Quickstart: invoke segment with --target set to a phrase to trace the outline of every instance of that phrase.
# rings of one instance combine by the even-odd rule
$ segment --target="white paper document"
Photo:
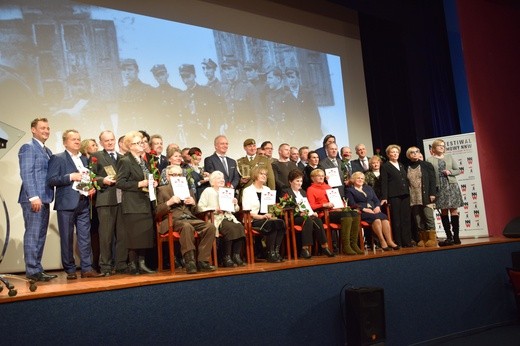
[[[337,168],[328,168],[324,170],[327,177],[328,186],[329,185],[333,187],[342,186],[343,184],[342,180],[340,176],[339,171]]]
[[[268,206],[271,205],[275,205],[276,203],[276,191],[274,190],[268,190],[270,191],[266,191],[262,192],[261,197],[261,202],[260,213],[268,213]]]
[[[233,203],[234,196],[236,191],[232,188],[224,188],[222,187],[218,189],[219,206],[222,211],[234,212],[235,211],[235,207]]]
[[[339,209],[344,208],[344,204],[341,196],[339,192],[338,188],[327,189],[326,191],[329,202],[333,203],[334,206],[333,209]]]
[[[173,190],[174,196],[178,196],[181,200],[185,200],[186,198],[190,197],[190,194],[186,177],[182,176],[173,176],[175,177],[171,177],[171,185]]]

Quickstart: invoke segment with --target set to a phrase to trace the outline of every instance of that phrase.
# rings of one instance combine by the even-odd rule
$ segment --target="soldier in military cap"
[[[221,65],[226,82],[223,86],[225,103],[226,103],[226,123],[228,127],[228,132],[238,135],[243,134],[247,131],[249,132],[256,127],[259,122],[263,121],[262,103],[260,98],[253,85],[246,80],[240,78],[239,73],[239,63],[234,57],[227,57],[221,64]]]
[[[217,65],[211,58],[202,60],[202,68],[206,77],[208,81],[206,85],[214,92],[216,96],[221,97],[222,95],[222,85],[221,81],[216,77],[216,71]]]
[[[208,80],[206,86],[214,93],[218,107],[218,111],[220,115],[224,114],[225,106],[225,101],[223,95],[223,87],[221,82],[216,75],[216,69],[218,65],[210,58],[202,60],[202,68],[206,77]],[[217,124],[219,127],[223,124],[221,122]],[[223,133],[225,131],[221,131],[218,127],[219,133]]]
[[[246,154],[247,155],[237,160],[237,165],[241,178],[238,188],[240,191],[244,188],[252,184],[249,174],[255,167],[261,167],[266,169],[268,173],[267,180],[267,185],[270,189],[274,190],[276,186],[275,182],[275,178],[272,166],[269,158],[265,156],[257,155],[257,148],[255,140],[250,137],[243,142],[243,146]]]
[[[298,125],[298,120],[295,116],[295,102],[293,97],[292,99],[289,91],[284,88],[284,84],[283,73],[279,67],[273,67],[268,70],[266,77],[266,93],[265,97],[267,118],[267,123],[264,122],[264,131],[272,128],[276,129],[274,135],[281,141],[288,141],[292,139],[298,129],[302,127]]]
[[[261,100],[263,100],[266,86],[265,83],[265,74],[260,74],[257,62],[247,61],[244,65],[244,70],[247,80],[252,83]]]
[[[186,90],[182,91],[181,96],[181,124],[188,127],[188,133],[198,133],[200,136],[199,140],[206,140],[218,131],[219,125],[222,121],[215,95],[207,86],[202,86],[196,82],[195,66],[191,64],[183,64],[179,67],[179,71],[182,81],[186,86]]]
[[[131,119],[134,121],[134,125],[128,124],[130,127],[137,128],[137,125],[142,123],[142,120],[155,114],[150,114],[150,105],[153,104],[151,98],[153,91],[153,87],[148,84],[143,83],[139,78],[139,68],[135,59],[123,59],[121,62],[121,68],[123,80],[125,85],[121,101],[121,111],[126,122]]]
[[[287,89],[292,100],[289,104],[294,106],[294,114],[295,118],[305,122],[306,126],[297,134],[306,139],[308,143],[319,142],[323,135],[321,128],[321,118],[313,93],[301,85],[300,75],[298,69],[294,67],[289,67],[285,69],[285,76],[287,83]]]
[[[180,112],[180,98],[181,90],[172,86],[169,82],[169,74],[165,65],[163,64],[156,64],[150,70],[159,86],[154,89],[155,102],[158,114],[167,118],[176,120]]]

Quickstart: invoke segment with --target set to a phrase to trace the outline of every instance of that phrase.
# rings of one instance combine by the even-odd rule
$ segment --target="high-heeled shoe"
[[[390,248],[393,250],[398,250],[401,248],[399,247],[401,246],[397,245]]]
[[[329,251],[331,250],[327,247],[320,249],[322,250],[322,254],[326,255],[328,257],[334,257],[336,256],[333,252]]]
[[[381,249],[384,251],[391,251],[392,249],[392,248],[388,246]]]

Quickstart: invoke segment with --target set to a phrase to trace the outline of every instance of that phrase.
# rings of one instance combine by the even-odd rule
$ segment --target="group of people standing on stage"
[[[278,148],[278,160],[272,157],[273,144],[267,140],[258,147],[253,137],[243,141],[245,155],[237,160],[227,157],[229,145],[227,137],[220,135],[214,139],[215,152],[202,161],[202,152],[197,146],[181,150],[174,142],[168,145],[163,156],[164,143],[160,135],[149,136],[145,131],[132,131],[119,138],[117,151],[115,134],[107,129],[99,134],[99,150],[95,139],[81,140],[78,130],[64,130],[62,138],[65,151],[54,155],[44,144],[51,134],[47,118],[35,118],[31,124],[32,140],[20,148],[19,159],[22,182],[19,198],[25,223],[24,250],[27,278],[36,281],[49,281],[57,276],[43,270],[41,262],[49,220],[49,205],[53,202],[57,214],[61,251],[61,262],[69,280],[77,279],[73,239],[76,231],[82,278],[109,276],[119,273],[134,274],[147,274],[156,272],[147,255],[153,247],[157,221],[158,233],[165,233],[171,225],[180,235],[179,245],[181,257],[175,259],[176,266],[183,266],[188,274],[216,271],[215,263],[211,263],[211,251],[215,238],[219,239],[220,264],[225,267],[244,267],[243,250],[246,229],[234,212],[249,210],[253,227],[266,242],[256,241],[255,252],[269,262],[276,263],[284,261],[284,255],[280,248],[288,227],[274,210],[265,205],[264,195],[275,189],[278,201],[293,201],[295,225],[302,226],[300,256],[306,259],[311,258],[311,248],[316,240],[322,254],[332,258],[340,252],[349,255],[363,254],[358,241],[360,221],[368,222],[379,241],[379,246],[386,251],[412,246],[411,215],[415,219],[419,230],[417,246],[436,246],[433,215],[434,203],[441,211],[447,238],[441,245],[460,244],[457,209],[463,203],[455,177],[460,172],[451,157],[444,153],[444,142],[436,139],[432,146],[432,155],[426,163],[415,146],[406,151],[411,163],[407,168],[399,161],[400,147],[392,144],[386,149],[387,159],[377,155],[368,158],[363,143],[355,147],[359,159],[353,160],[351,148],[345,146],[339,151],[333,135],[327,135],[323,141],[323,147],[311,152],[308,147],[295,148],[284,142]],[[221,210],[219,203],[219,189],[228,187],[236,190],[231,198],[234,210]],[[180,197],[172,183],[173,177],[185,177],[190,196]],[[340,225],[339,235],[332,231],[332,239],[327,239],[323,219],[325,212],[332,223]],[[336,189],[344,202],[338,207],[329,198],[330,189]],[[197,212],[213,212],[211,220],[198,218]],[[390,206],[392,226],[382,208],[387,202]],[[174,224],[169,224],[169,214]]]

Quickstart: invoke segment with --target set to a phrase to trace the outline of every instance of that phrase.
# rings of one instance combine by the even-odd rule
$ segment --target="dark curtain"
[[[455,91],[452,74],[447,32],[444,18],[443,3],[439,0],[420,1],[408,0],[380,2],[375,10],[374,2],[370,2],[372,6],[358,2],[352,4],[359,12],[359,21],[369,110],[374,148],[380,148],[384,151],[387,145],[395,143],[401,145],[403,151],[413,145],[421,147],[423,138],[440,137],[460,133]]]

